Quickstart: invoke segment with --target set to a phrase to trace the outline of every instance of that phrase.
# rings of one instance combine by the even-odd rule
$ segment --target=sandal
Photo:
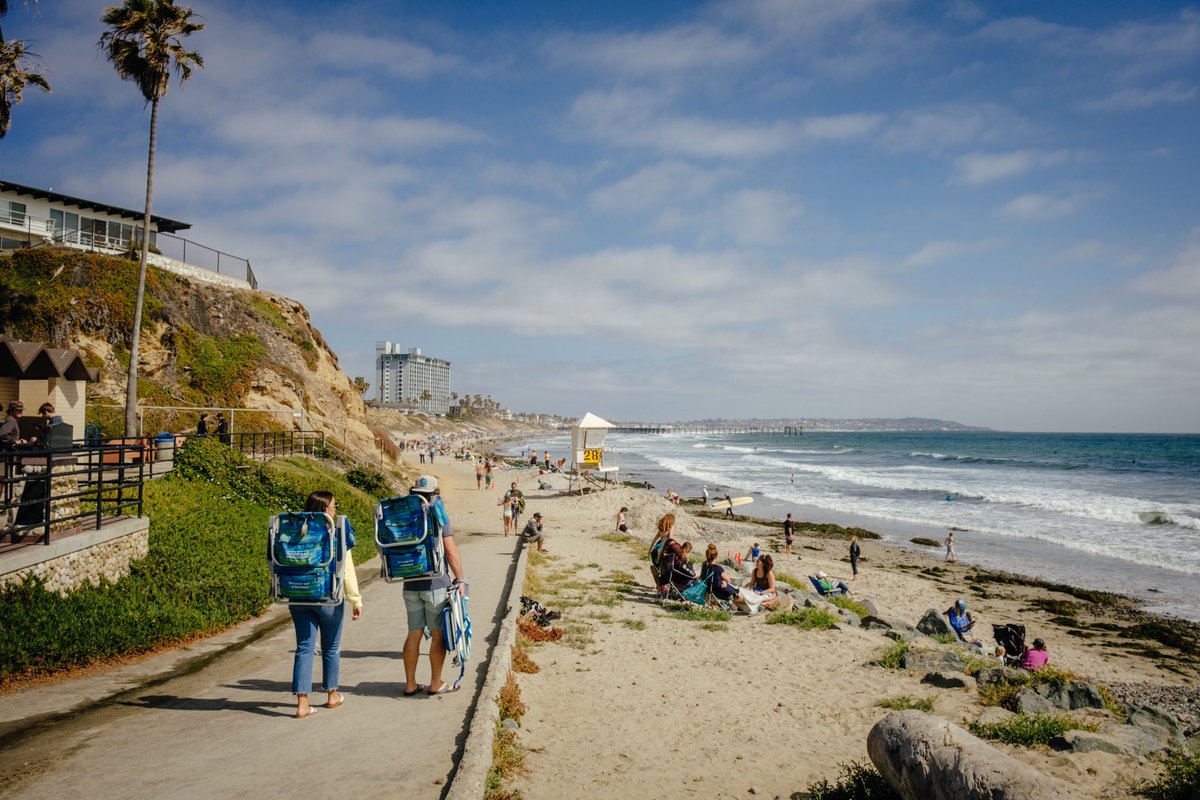
[[[418,684],[416,688],[411,691],[405,690],[402,696],[411,698],[423,693],[425,691],[426,687]]]
[[[303,719],[316,714],[319,709],[315,706],[310,705],[305,713],[302,714],[298,712],[293,716],[298,719]]]
[[[337,698],[336,702],[330,701],[325,704],[326,708],[333,709],[338,707],[345,702],[345,695],[335,690],[338,700]]]
[[[448,694],[456,692],[458,687],[453,687],[447,683],[440,689],[434,692],[431,688],[428,692],[429,696],[434,696]]]

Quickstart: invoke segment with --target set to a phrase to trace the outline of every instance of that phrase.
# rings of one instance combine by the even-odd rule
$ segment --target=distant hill
[[[759,425],[765,427],[799,427],[806,431],[862,431],[885,432],[950,432],[989,431],[993,429],[966,425],[958,422],[927,418],[907,417],[903,418],[823,418],[725,419],[721,418],[700,420],[675,424],[689,425]]]

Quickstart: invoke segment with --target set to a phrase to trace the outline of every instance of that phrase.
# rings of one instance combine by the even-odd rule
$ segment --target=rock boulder
[[[920,621],[916,625],[917,630],[929,636],[949,636],[957,638],[954,630],[950,625],[947,619],[940,613],[934,609],[930,608],[925,613]]]
[[[1006,800],[1073,800],[1075,796],[1047,776],[978,739],[963,729],[933,715],[918,711],[901,711],[889,715],[875,725],[868,734],[867,749],[872,762],[888,783],[907,800],[991,800],[1002,797]]]
[[[901,666],[906,669],[927,672],[963,672],[965,664],[962,658],[957,652],[950,650],[923,650],[913,651],[909,650],[901,659]]]

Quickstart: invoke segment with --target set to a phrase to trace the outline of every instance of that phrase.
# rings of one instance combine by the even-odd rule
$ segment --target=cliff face
[[[262,291],[229,288],[187,279],[150,268],[140,351],[139,397],[147,432],[194,429],[197,411],[166,411],[169,406],[247,409],[233,412],[234,430],[304,429],[321,431],[352,454],[369,463],[378,463],[378,450],[366,420],[363,400],[300,302]],[[111,434],[121,413],[104,405],[123,405],[129,341],[138,265],[127,260],[61,250],[38,250],[0,257],[0,295],[14,300],[0,309],[0,332],[11,337],[81,349],[89,365],[101,367],[101,382],[89,387],[89,418]]]

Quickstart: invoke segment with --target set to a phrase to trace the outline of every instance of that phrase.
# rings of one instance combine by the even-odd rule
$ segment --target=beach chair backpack
[[[342,603],[345,554],[354,544],[354,531],[345,516],[338,516],[332,526],[324,512],[286,512],[271,517],[268,535],[268,560],[271,571],[270,595],[274,602],[291,605],[334,606]]]
[[[444,549],[442,534],[448,520],[440,497],[434,497],[432,504],[422,494],[414,493],[385,499],[375,506],[375,539],[381,555],[381,577],[388,582],[403,582],[428,579],[441,576],[445,572]]]

